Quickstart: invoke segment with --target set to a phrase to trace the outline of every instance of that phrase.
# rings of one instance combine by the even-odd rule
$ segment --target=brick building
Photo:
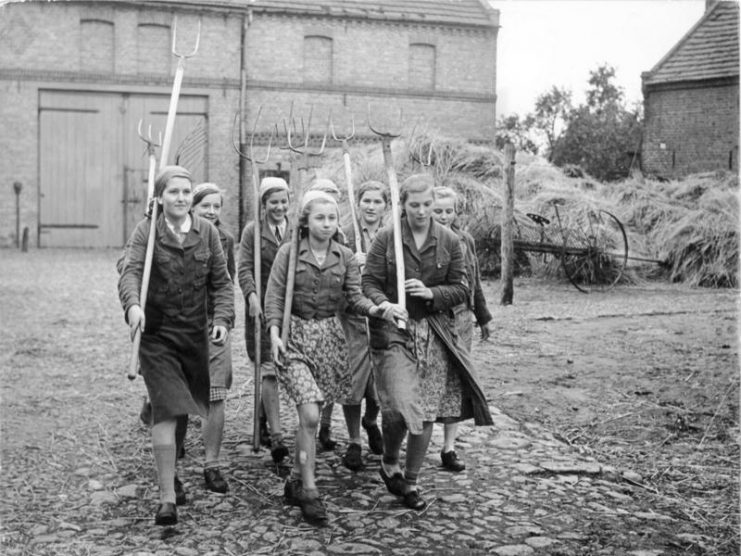
[[[736,2],[707,0],[705,14],[674,47],[648,72],[642,74],[645,116],[645,127],[642,148],[642,168],[645,173],[666,177],[679,177],[695,172],[723,169],[738,170],[739,138],[739,7]]]
[[[0,7],[0,245],[14,245],[16,234],[14,181],[21,182],[21,226],[30,229],[31,246],[117,247],[122,244],[143,212],[147,163],[145,148],[136,131],[139,120],[163,130],[176,65],[170,51],[175,15],[179,50],[190,51],[200,22],[201,33],[199,53],[187,61],[170,157],[185,159],[198,180],[210,180],[227,188],[230,197],[224,220],[237,234],[239,206],[248,214],[251,186],[232,146],[233,118],[242,105],[250,127],[259,106],[264,106],[257,130],[262,137],[287,114],[292,102],[298,115],[305,115],[313,105],[315,121],[325,120],[330,110],[348,120],[354,113],[360,141],[366,135],[365,114],[369,103],[381,120],[404,110],[405,121],[433,113],[435,125],[449,133],[481,142],[494,137],[498,13],[482,0],[327,0],[71,1],[10,3]],[[275,171],[283,161],[275,151],[265,169]]]

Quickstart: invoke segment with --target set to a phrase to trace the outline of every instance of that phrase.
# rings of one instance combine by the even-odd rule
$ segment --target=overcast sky
[[[515,113],[523,115],[533,110],[535,99],[553,85],[569,88],[573,91],[575,104],[583,102],[589,71],[606,62],[616,67],[618,84],[623,87],[628,101],[642,101],[640,73],[649,70],[675,45],[704,13],[705,0],[492,0],[492,5],[500,11],[500,27],[498,39],[497,80],[497,116]]]

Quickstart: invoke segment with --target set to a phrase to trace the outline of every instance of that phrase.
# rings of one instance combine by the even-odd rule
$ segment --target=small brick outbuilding
[[[739,150],[739,6],[737,2],[708,0],[704,15],[674,47],[649,71],[642,74],[645,116],[645,127],[642,148],[642,168],[645,174],[668,178],[680,177],[691,173],[724,169],[737,171]]]

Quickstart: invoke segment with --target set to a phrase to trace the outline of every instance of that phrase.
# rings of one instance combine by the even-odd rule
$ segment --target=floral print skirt
[[[346,403],[350,398],[352,383],[348,367],[347,346],[343,330],[336,316],[320,320],[305,320],[292,314],[287,351],[287,366],[277,369],[278,379],[288,395],[298,405],[309,403]]]

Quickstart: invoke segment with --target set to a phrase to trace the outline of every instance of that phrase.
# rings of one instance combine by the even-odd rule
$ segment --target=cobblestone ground
[[[364,451],[365,469],[354,474],[341,465],[346,438],[340,407],[334,411],[333,434],[339,442],[337,450],[318,454],[318,485],[331,517],[328,527],[317,529],[302,522],[299,509],[282,504],[283,481],[266,451],[254,454],[251,447],[252,381],[239,326],[234,332],[235,385],[228,401],[223,461],[231,492],[222,496],[203,489],[200,421],[194,419],[179,473],[190,495],[175,528],[158,528],[152,524],[157,500],[148,431],[137,419],[144,388],[141,378],[131,383],[124,378],[129,347],[115,288],[114,251],[46,251],[25,254],[4,253],[0,271],[2,322],[2,514],[0,550],[4,554],[196,555],[277,554],[491,554],[503,555],[631,554],[637,556],[704,553],[692,521],[682,517],[683,500],[671,501],[651,491],[633,469],[613,467],[566,442],[517,411],[515,420],[496,406],[514,407],[529,392],[518,383],[517,370],[537,361],[554,376],[592,372],[607,361],[616,368],[639,370],[647,363],[647,352],[630,350],[631,334],[660,335],[660,330],[639,316],[650,314],[664,318],[695,319],[700,328],[722,322],[719,342],[731,348],[725,365],[737,368],[735,316],[737,292],[685,290],[673,287],[627,288],[602,296],[578,294],[565,285],[542,287],[526,282],[517,283],[514,307],[497,307],[494,283],[486,290],[497,321],[494,341],[474,346],[495,417],[495,427],[461,426],[458,448],[468,470],[454,475],[440,468],[441,427],[437,428],[419,481],[430,506],[420,514],[406,509],[396,497],[388,494],[378,474],[380,458]],[[283,399],[283,418],[286,431],[295,428],[294,409]],[[704,365],[708,355],[696,354],[691,364]],[[598,327],[623,331],[599,336]]]

